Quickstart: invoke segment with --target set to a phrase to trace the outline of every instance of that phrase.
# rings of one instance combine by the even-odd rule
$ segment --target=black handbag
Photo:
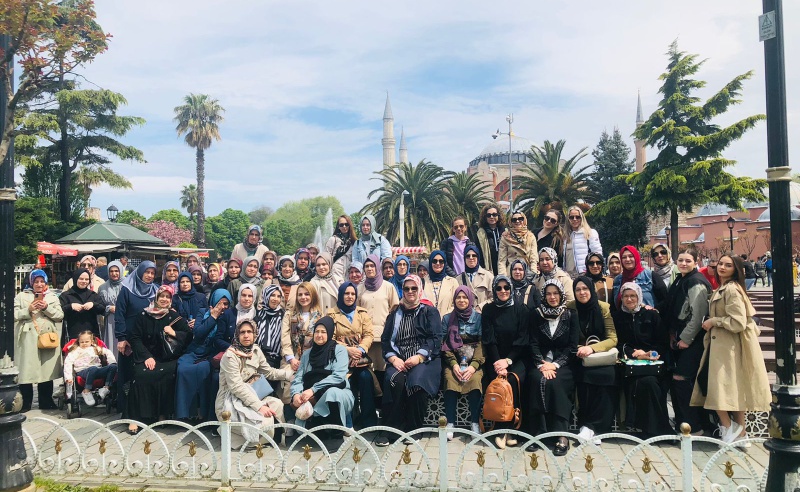
[[[169,335],[162,330],[161,334],[162,338],[163,355],[167,361],[175,360],[183,354],[185,349],[190,341],[191,332],[175,331],[176,336]],[[167,326],[171,327],[182,318],[178,317]]]
[[[626,360],[621,364],[623,377],[633,377],[654,376],[658,377],[663,374],[665,365],[663,361],[636,361]]]

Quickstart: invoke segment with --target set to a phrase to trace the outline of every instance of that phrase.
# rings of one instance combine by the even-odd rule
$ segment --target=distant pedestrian
[[[750,290],[755,283],[758,277],[757,277],[753,263],[749,260],[747,254],[742,254],[741,257],[743,261],[743,266],[745,273],[745,278],[746,290]]]
[[[762,286],[766,286],[766,276],[765,261],[765,257],[761,255],[754,263],[754,267],[757,278],[755,284],[757,285],[758,281],[761,281]]]
[[[767,287],[771,287],[772,279],[773,267],[773,263],[771,253],[767,252],[766,254],[765,267],[767,282]]]

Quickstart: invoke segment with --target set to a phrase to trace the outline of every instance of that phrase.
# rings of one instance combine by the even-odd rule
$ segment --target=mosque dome
[[[758,218],[755,222],[770,222],[770,210],[768,207]],[[791,220],[800,220],[800,209],[793,205],[790,209],[791,216]]]
[[[502,135],[495,139],[485,146],[478,156],[471,161],[469,165],[474,166],[483,161],[487,161],[489,165],[496,164],[508,164],[509,146],[509,141],[507,135]],[[511,141],[511,152],[514,163],[521,162],[529,162],[527,154],[531,152],[531,148],[534,143],[529,139],[512,134]]]
[[[731,210],[728,206],[720,204],[714,203],[706,203],[697,211],[696,216],[708,216],[723,215],[727,215]]]

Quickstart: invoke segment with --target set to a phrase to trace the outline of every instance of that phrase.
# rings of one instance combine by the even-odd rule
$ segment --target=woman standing
[[[326,252],[318,255],[316,259],[315,277],[309,282],[316,288],[319,298],[321,307],[323,313],[327,313],[329,309],[335,307],[337,302],[339,286],[343,283],[343,279],[333,274],[330,267],[333,263],[331,256]]]
[[[333,234],[326,243],[324,249],[332,258],[333,265],[332,270],[334,275],[343,278],[347,275],[352,258],[352,250],[357,238],[350,217],[346,214],[338,217],[336,229]]]
[[[429,397],[438,394],[441,377],[441,364],[439,360],[439,354],[442,342],[441,318],[436,309],[421,303],[421,280],[415,275],[408,275],[403,286],[403,297],[399,306],[388,314],[386,319],[381,339],[382,352],[387,364],[383,393],[383,404],[386,425],[404,431],[409,431],[420,428],[424,425],[424,417]],[[388,436],[382,435],[376,439],[376,445],[385,446],[389,444]]]
[[[611,432],[618,402],[616,382],[616,370],[614,364],[601,366],[583,366],[583,360],[595,353],[603,353],[616,348],[617,342],[616,332],[608,303],[599,300],[592,280],[586,276],[577,277],[574,283],[575,301],[567,303],[567,309],[576,309],[580,333],[578,343],[577,356],[580,363],[575,365],[575,376],[577,387],[579,437],[585,440],[591,440],[595,435]],[[597,343],[587,343],[593,338]],[[599,439],[593,442],[599,445]]]
[[[701,436],[708,423],[708,418],[704,422],[702,410],[689,406],[703,353],[703,337],[705,333],[702,329],[702,323],[709,310],[708,300],[712,290],[710,284],[697,269],[697,252],[692,246],[681,250],[678,256],[678,267],[680,274],[669,288],[667,300],[658,308],[662,316],[662,321],[669,332],[674,366],[671,384],[671,392],[677,433],[681,423],[687,422],[696,434]]]
[[[573,285],[572,278],[565,272],[558,267],[558,258],[556,252],[550,248],[542,248],[539,252],[539,269],[540,273],[534,281],[534,285],[542,292],[546,281],[554,279],[558,280],[563,287],[567,302],[574,300],[573,295]]]
[[[278,258],[275,252],[271,251],[266,251],[261,259],[261,269],[263,274],[264,269],[271,271],[277,268],[278,262]]]
[[[121,262],[115,260],[110,263],[108,268],[109,274],[109,280],[101,286],[98,293],[105,307],[105,313],[104,326],[102,338],[116,359],[118,357],[117,342],[114,332],[114,324],[116,305],[116,300],[122,287],[124,267]]]
[[[235,245],[231,256],[238,259],[244,263],[244,259],[250,256],[254,256],[260,259],[268,249],[262,242],[262,228],[258,225],[250,225],[247,235],[241,243]]]
[[[204,281],[205,275],[201,267],[197,265],[191,265],[186,270],[191,276],[192,282],[194,286],[195,292],[202,294],[205,298],[205,283]]]
[[[467,395],[470,413],[471,431],[477,434],[481,434],[479,423],[481,413],[480,406],[482,390],[483,367],[485,360],[481,343],[481,314],[475,310],[475,297],[470,288],[466,286],[459,286],[456,290],[453,302],[455,309],[444,316],[442,323],[447,329],[442,348],[444,363],[444,392],[445,414],[448,422],[447,427],[452,429],[456,420],[456,403],[459,395]],[[453,439],[453,432],[447,432],[448,441]]]
[[[658,310],[644,308],[641,287],[633,281],[622,285],[621,290],[622,303],[620,310],[614,313],[613,317],[618,339],[618,348],[620,355],[626,359],[659,361],[668,348],[668,335],[662,325]],[[625,422],[627,426],[641,430],[646,437],[670,434],[674,431],[670,425],[667,405],[668,377],[665,373],[659,376],[652,375],[624,377],[622,385],[626,403]]]
[[[573,206],[568,209],[567,214],[568,224],[566,237],[564,242],[563,257],[563,268],[572,278],[585,273],[585,258],[588,253],[593,252],[602,253],[602,247],[597,231],[591,228],[588,223],[581,208],[577,206]]]
[[[501,240],[498,261],[498,274],[503,275],[509,275],[509,268],[511,263],[517,259],[521,259],[529,265],[534,272],[538,272],[536,265],[538,265],[537,245],[536,236],[527,228],[527,219],[524,212],[516,211],[511,214],[510,223],[510,228],[503,233]]]
[[[195,323],[201,312],[208,309],[208,303],[204,294],[197,292],[192,281],[192,277],[188,272],[184,272],[179,275],[178,282],[179,291],[172,299],[172,307],[187,323],[190,329],[194,329]]]
[[[444,252],[440,250],[436,250],[431,253],[429,260],[431,267],[431,271],[428,280],[424,286],[424,293],[426,298],[431,301],[440,313],[447,313],[453,310],[452,300],[455,291],[459,284],[455,278],[447,276],[445,268],[446,264],[446,257]]]
[[[480,262],[481,266],[494,275],[498,274],[498,265],[500,241],[505,230],[504,217],[500,212],[500,208],[494,203],[489,203],[482,208],[479,220],[479,228],[477,232],[477,243],[480,253]]]
[[[300,358],[305,351],[310,350],[312,346],[313,332],[312,327],[322,316],[322,310],[315,287],[310,282],[303,282],[297,286],[296,303],[288,309],[283,321],[282,330],[282,346],[286,361],[290,364],[293,371],[297,371],[300,364]]]
[[[222,271],[221,266],[218,262],[209,264],[207,269],[206,280],[204,284],[204,289],[208,299],[210,295],[214,285],[219,281],[222,275]]]
[[[357,305],[364,308],[372,321],[373,335],[373,340],[380,340],[383,332],[385,322],[389,313],[397,307],[399,300],[396,290],[392,284],[384,281],[378,269],[379,259],[377,255],[369,255],[364,264],[365,281],[359,286]],[[382,388],[386,366],[386,362],[382,355],[380,343],[373,343],[368,352],[372,362],[373,369]]]
[[[492,297],[492,282],[495,276],[479,265],[479,251],[476,245],[468,245],[464,250],[465,270],[457,278],[460,284],[469,287],[475,297],[475,302],[474,309],[480,314],[482,306],[491,301]]]
[[[390,258],[384,258],[381,263],[381,270],[382,276],[384,280],[393,283],[392,278],[393,280],[394,274],[394,261]]]
[[[620,257],[618,252],[611,252],[608,257],[608,269],[609,275],[613,278],[622,273],[622,266]],[[613,305],[610,301],[608,302]]]
[[[89,289],[97,293],[104,282],[102,278],[97,275],[96,276],[97,260],[93,255],[86,255],[79,261],[79,267],[87,270],[90,275],[90,280]],[[74,285],[74,281],[71,277],[65,284],[62,291],[68,290]]]
[[[178,276],[181,270],[180,267],[180,263],[175,260],[167,261],[164,266],[162,272],[161,286],[170,286],[175,293],[178,289],[177,282]]]
[[[348,276],[348,280],[354,284],[357,287],[362,283],[364,278],[363,265],[358,262],[351,262],[349,269]]]
[[[566,297],[564,288],[558,280],[552,279],[546,281],[542,290],[543,304],[531,313],[531,350],[533,367],[529,368],[529,406],[535,414],[545,415],[545,432],[567,432],[572,411],[575,388],[574,372],[580,334],[577,312],[566,308]],[[570,446],[567,437],[559,437],[553,451],[555,456],[565,456]]]
[[[641,263],[641,258],[637,249],[633,246],[628,245],[622,247],[620,253],[620,258],[622,266],[622,273],[615,278],[613,292],[616,305],[619,307],[621,303],[621,297],[620,286],[625,283],[634,282],[639,285],[642,290],[643,297],[642,302],[646,305],[652,307],[656,307],[667,298],[667,289],[660,277],[654,276],[650,270],[645,269]]]
[[[377,225],[374,216],[367,214],[361,220],[360,225],[361,235],[353,247],[352,254],[352,261],[364,262],[368,256],[374,254],[382,260],[387,258],[391,258],[392,254],[391,246],[387,239],[377,232]]]
[[[564,242],[564,234],[562,229],[563,215],[560,210],[552,208],[548,210],[543,218],[543,227],[532,230],[536,237],[537,243],[539,249],[546,247],[551,248],[556,251],[559,251]]]
[[[98,316],[105,313],[105,307],[99,295],[90,289],[91,277],[88,270],[80,268],[73,272],[72,279],[73,285],[59,296],[60,301],[66,323],[69,340],[77,338],[78,334],[84,331],[91,331],[95,337],[100,337],[100,332],[98,324]]]
[[[755,311],[746,293],[743,261],[738,256],[724,255],[719,258],[717,266],[717,276],[721,287],[711,295],[709,317],[701,326],[706,331],[701,368],[692,396],[691,404],[715,411],[720,419],[721,439],[729,443],[746,438],[744,411],[768,411],[772,399],[764,359],[758,340],[759,330],[753,319]]]
[[[465,218],[461,216],[456,216],[452,223],[452,235],[443,241],[441,245],[441,250],[445,253],[447,262],[446,269],[448,276],[455,277],[464,272],[465,266],[464,258],[465,248],[469,245],[475,245],[466,235],[467,227]]]
[[[656,243],[651,250],[651,257],[654,263],[653,273],[660,278],[668,289],[672,283],[680,273],[679,269],[671,257],[671,253],[668,247],[662,243]]]
[[[263,287],[264,281],[261,277],[260,270],[260,261],[254,256],[252,257],[247,257],[243,264],[243,270],[240,275],[240,282],[239,287],[243,284],[250,284],[256,288],[255,298],[258,302],[260,299],[260,294]]]
[[[300,248],[295,252],[294,260],[296,272],[301,281],[310,281],[315,275],[312,265],[312,253],[306,248]]]
[[[410,259],[404,255],[398,255],[395,259],[393,265],[394,273],[391,279],[391,283],[394,285],[397,292],[398,298],[402,297],[402,290],[403,282],[409,273],[410,265]]]
[[[493,302],[485,306],[481,315],[481,340],[485,356],[483,388],[498,376],[508,376],[509,372],[514,373],[519,381],[519,386],[510,378],[515,408],[522,408],[520,391],[525,382],[526,370],[525,361],[529,355],[528,310],[515,302],[512,293],[512,281],[504,275],[499,275],[494,278],[493,286],[494,298]],[[506,444],[513,446],[517,444],[516,439],[505,435],[495,437],[495,443],[499,449],[505,448]],[[512,428],[512,423],[497,423],[495,428]],[[528,409],[522,409],[527,413]]]
[[[373,328],[373,323],[365,308],[357,307],[357,293],[356,286],[349,282],[345,282],[339,289],[336,307],[329,310],[328,315],[333,319],[335,326],[333,337],[336,342],[346,348],[349,358],[349,378],[352,383],[351,388],[358,411],[353,414],[353,421],[361,428],[377,425],[377,416],[375,408],[376,385],[377,381],[370,367],[371,363],[368,353],[374,341]]]
[[[284,302],[283,307],[288,310],[294,305],[297,287],[302,282],[295,271],[295,259],[290,255],[284,255],[279,259],[278,275],[273,282],[277,283],[282,290]]]
[[[213,286],[212,291],[219,289],[224,289],[229,292],[231,299],[235,300],[238,293],[238,289],[241,284],[240,276],[243,264],[242,260],[235,258],[230,258],[227,263],[225,276]]]
[[[44,271],[37,269],[31,272],[29,276],[31,287],[18,294],[14,301],[14,350],[19,372],[18,379],[22,400],[22,413],[31,410],[33,401],[33,384],[37,384],[39,410],[56,409],[53,399],[53,381],[61,377],[62,367],[60,344],[51,349],[38,349],[39,334],[54,333],[60,343],[62,335],[62,320],[64,316],[58,297],[48,290],[47,277]]]
[[[527,266],[523,260],[518,259],[511,263],[511,278],[513,289],[512,294],[514,298],[514,302],[529,309],[537,309],[541,304],[542,300],[540,291],[530,280],[530,276]]]
[[[177,337],[177,331],[188,335],[190,330],[185,320],[171,309],[173,292],[169,285],[162,285],[158,290],[154,304],[145,309],[143,313],[139,314],[129,340],[132,348],[134,361],[134,375],[130,387],[130,395],[123,418],[141,421],[148,424],[159,420],[163,420],[173,413],[175,397],[175,379],[177,358],[164,350],[164,334]],[[137,424],[129,424],[129,434],[136,434],[139,430]]]
[[[613,302],[613,285],[614,277],[602,275],[605,264],[605,260],[601,254],[592,252],[586,256],[586,276],[592,280],[594,289],[597,295],[599,301],[609,303],[612,309],[616,309]]]

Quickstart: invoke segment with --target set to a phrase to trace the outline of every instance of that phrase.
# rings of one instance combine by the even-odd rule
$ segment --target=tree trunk
[[[670,226],[671,229],[670,234],[671,258],[677,259],[679,248],[680,250],[679,234],[679,230],[678,221],[679,221],[677,208],[673,208],[671,211]]]
[[[204,151],[199,147],[196,152],[197,195],[197,208],[196,213],[197,221],[196,236],[197,246],[203,248],[206,246],[205,239],[205,232],[204,228],[205,224],[204,201]]]
[[[70,206],[71,169],[69,160],[68,143],[68,128],[66,111],[59,105],[58,116],[58,123],[60,128],[59,159],[61,164],[62,172],[59,191],[59,208],[61,220],[66,222],[70,220],[71,213]],[[64,82],[63,67],[59,79],[59,90],[63,90]]]

